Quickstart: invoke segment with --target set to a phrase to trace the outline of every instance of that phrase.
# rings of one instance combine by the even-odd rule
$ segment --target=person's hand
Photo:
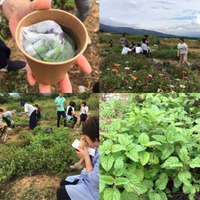
[[[78,151],[76,152],[81,159],[82,157],[85,161],[88,156],[89,158],[89,153],[86,147],[84,145],[84,149],[81,149],[80,146],[78,147],[79,153]]]
[[[31,2],[28,0],[6,0],[3,4],[2,8],[4,16],[9,20],[9,26],[13,37],[15,38],[15,34],[16,28],[19,22],[23,17],[32,12],[38,10],[46,10],[51,8],[51,0],[35,0]],[[66,74],[66,76],[61,80],[59,84],[62,92],[64,93],[68,93],[72,92],[72,87],[69,78],[68,74]],[[88,62],[85,57],[82,54],[76,61],[77,64],[84,72],[89,73],[91,72],[91,68]],[[31,70],[28,64],[26,65],[27,77],[30,85],[34,85],[37,81],[33,75]],[[46,85],[41,83],[39,83],[39,91],[42,93],[50,93],[50,85]]]
[[[177,57],[179,57],[179,54],[177,54]]]

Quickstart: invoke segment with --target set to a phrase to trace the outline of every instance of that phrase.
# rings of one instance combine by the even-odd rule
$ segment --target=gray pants
[[[76,13],[76,17],[78,18],[83,22],[85,21],[89,14],[89,13],[91,6],[91,0],[75,0],[76,8],[77,8]]]
[[[76,13],[76,17],[78,18],[83,22],[85,21],[89,14],[89,13],[91,6],[91,0],[75,0],[76,8],[77,8]],[[53,0],[52,1],[52,8],[53,6]]]

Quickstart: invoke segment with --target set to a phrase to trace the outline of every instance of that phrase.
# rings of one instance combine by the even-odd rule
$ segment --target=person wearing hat
[[[21,113],[26,113],[25,121],[28,115],[29,117],[30,115],[29,125],[29,129],[32,130],[36,127],[36,108],[33,106],[29,104],[22,102],[21,101],[21,106],[24,107],[24,112]]]
[[[4,116],[2,118],[7,124],[9,128],[11,124],[14,124],[14,121],[12,119],[16,113],[16,110],[11,110],[13,111],[8,111],[4,112]],[[10,119],[11,120],[8,119],[9,117]]]

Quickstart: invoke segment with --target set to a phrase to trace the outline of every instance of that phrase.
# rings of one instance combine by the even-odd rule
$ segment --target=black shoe
[[[26,62],[24,61],[17,60],[13,61],[8,61],[8,65],[4,68],[0,69],[1,72],[8,72],[13,71],[24,70],[26,66]]]

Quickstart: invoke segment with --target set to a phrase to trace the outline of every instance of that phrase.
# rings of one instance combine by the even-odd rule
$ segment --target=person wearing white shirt
[[[178,52],[177,51],[177,56],[181,55],[180,56],[180,62],[182,67],[183,64],[184,63],[189,67],[190,64],[187,60],[187,58],[188,48],[186,43],[184,43],[184,39],[182,38],[180,38],[180,42],[177,46]]]
[[[125,46],[127,47],[123,47],[121,54],[127,54],[128,52],[132,52],[132,51],[129,47]]]
[[[143,51],[142,46],[141,48],[141,44],[138,44],[136,48],[136,53],[142,53]]]
[[[15,124],[14,123],[12,119],[14,115],[15,113],[16,115],[16,110],[11,110],[13,111],[8,111],[4,112],[4,117],[2,118],[7,124],[9,128],[11,124]],[[8,119],[9,117],[10,119],[11,120]]]
[[[32,130],[36,127],[36,111],[35,107],[29,104],[22,102],[21,101],[21,106],[24,107],[24,112],[21,113],[25,113],[27,114],[25,118],[26,121],[27,115],[30,116],[29,125],[29,129]]]
[[[81,113],[80,117],[81,121],[80,119],[81,123],[81,127],[82,125],[85,121],[86,121],[89,108],[88,107],[87,105],[86,107],[86,102],[82,102],[80,111]]]

